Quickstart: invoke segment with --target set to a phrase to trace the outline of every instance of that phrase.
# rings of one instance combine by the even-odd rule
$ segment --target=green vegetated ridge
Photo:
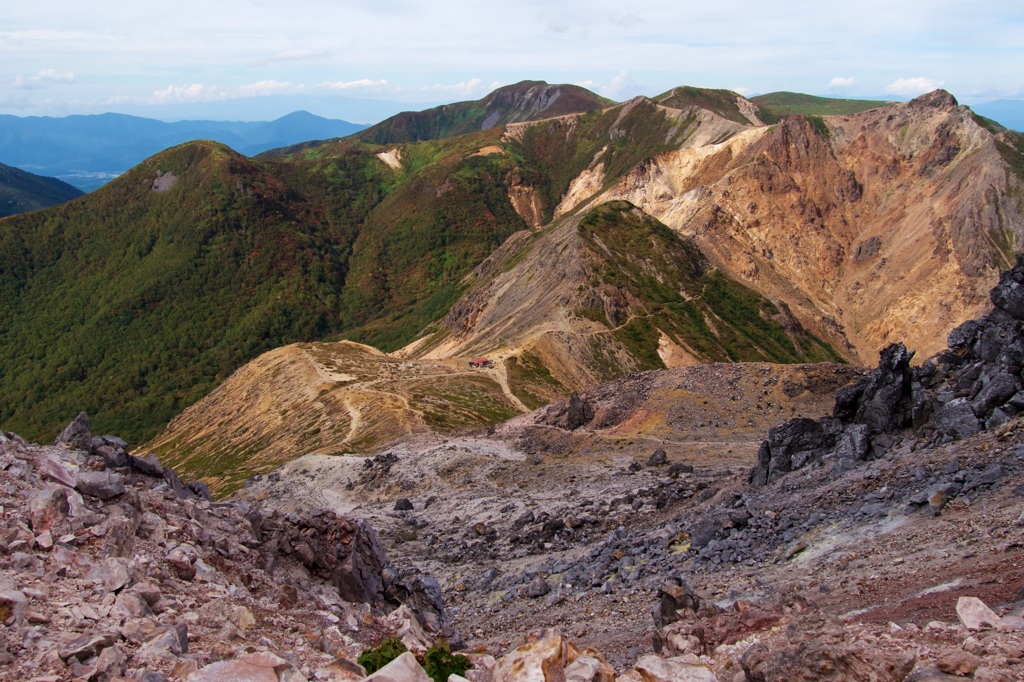
[[[672,89],[654,98],[657,103],[671,108],[682,109],[695,106],[711,111],[728,120],[745,125],[751,125],[749,121],[739,108],[737,101],[741,96],[731,90],[702,88],[690,86],[680,86]]]
[[[442,315],[458,294],[462,278],[510,234],[525,227],[502,190],[508,159],[502,156],[467,157],[467,150],[497,139],[493,131],[482,138],[434,142],[406,149],[407,168],[393,171],[374,156],[375,148],[349,142],[309,149],[292,158],[250,160],[212,142],[188,143],[157,155],[91,195],[59,207],[8,219],[0,224],[0,350],[0,426],[36,438],[50,438],[81,409],[89,412],[96,431],[116,433],[136,443],[151,437],[172,418],[257,354],[293,341],[321,339],[353,329],[353,336],[393,349],[411,340],[424,325]]]
[[[581,87],[572,85],[552,85],[539,81],[525,81],[500,88],[480,100],[453,103],[418,112],[404,112],[356,134],[359,139],[378,144],[393,144],[445,138],[474,132],[514,122],[535,120],[607,107],[615,103]]]
[[[82,191],[58,179],[36,175],[4,164],[0,164],[0,218],[41,209],[69,201],[83,195]]]
[[[834,98],[823,97],[783,91],[755,96],[749,99],[757,105],[760,119],[768,123],[776,122],[784,117],[792,115],[819,116],[832,115],[847,115],[885,106],[892,103],[887,101]]]
[[[1011,130],[1003,129],[997,136],[995,142],[1000,155],[1007,164],[1009,168],[1020,180],[1024,181],[1024,135]]]
[[[594,208],[579,221],[579,233],[599,258],[588,285],[592,287],[616,287],[638,302],[623,322],[620,311],[605,311],[607,319],[619,321],[612,334],[638,362],[642,370],[664,367],[657,350],[661,332],[705,361],[754,361],[789,362],[844,361],[830,346],[802,329],[795,319],[766,298],[711,268],[696,245],[625,201],[613,201]]]

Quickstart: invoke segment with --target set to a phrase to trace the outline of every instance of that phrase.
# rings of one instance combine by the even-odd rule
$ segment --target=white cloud
[[[234,89],[230,94],[234,97],[244,97],[265,96],[300,92],[304,90],[306,86],[272,80],[266,80],[240,86]]]
[[[594,84],[594,87],[599,94],[614,100],[621,100],[638,94],[639,87],[627,71],[622,71],[612,79],[610,83],[604,85]]]
[[[200,84],[192,84],[185,86],[176,86],[172,85],[152,93],[151,102],[158,104],[194,102],[207,102],[228,99],[229,95],[215,86],[207,86]]]
[[[53,69],[42,69],[34,75],[29,77],[25,77],[19,74],[10,85],[15,89],[30,90],[36,90],[45,88],[49,83],[58,84],[69,84],[75,82],[75,73],[70,71],[64,72],[59,72]]]
[[[645,20],[638,14],[634,12],[624,13],[625,14],[611,15],[609,18],[612,23],[616,26],[626,28],[631,28],[639,25],[645,23]]]
[[[752,89],[744,87],[735,87],[731,90],[745,97],[749,96],[753,93]]]
[[[481,78],[474,78],[467,80],[452,84],[438,84],[430,86],[424,86],[417,89],[422,92],[445,94],[451,94],[457,96],[471,96],[480,92],[482,83]]]
[[[309,90],[304,85],[272,80],[266,80],[225,89],[215,85],[194,84],[182,86],[170,85],[163,89],[153,92],[148,102],[154,104],[208,102],[286,94],[298,94]]]
[[[373,89],[379,89],[387,86],[389,81],[385,80],[360,79],[351,81],[329,81],[320,83],[317,87],[333,90]]]
[[[856,83],[856,79],[852,77],[848,77],[836,76],[830,81],[829,86],[830,89],[838,89],[851,87]]]
[[[913,97],[939,88],[944,85],[944,81],[922,77],[909,78],[899,79],[889,84],[886,88],[887,93],[910,97]]]
[[[567,33],[571,27],[568,23],[561,21],[549,21],[545,23],[545,31],[550,33],[561,34]]]

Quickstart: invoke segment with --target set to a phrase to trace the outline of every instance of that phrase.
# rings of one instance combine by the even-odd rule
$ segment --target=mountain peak
[[[608,106],[613,102],[579,86],[563,84],[554,85],[541,81],[522,81],[495,90],[480,100],[453,103],[418,112],[404,112],[373,126],[357,136],[362,140],[379,144],[394,144],[450,137],[492,128],[499,125],[588,112]]]
[[[951,93],[943,89],[937,89],[911,100],[908,104],[913,107],[943,108],[960,106],[957,100]]]

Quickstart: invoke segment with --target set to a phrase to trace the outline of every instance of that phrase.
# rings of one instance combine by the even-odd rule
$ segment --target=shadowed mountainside
[[[16,214],[37,210],[72,200],[83,195],[80,190],[55,178],[45,177],[26,172],[0,163],[0,218]]]

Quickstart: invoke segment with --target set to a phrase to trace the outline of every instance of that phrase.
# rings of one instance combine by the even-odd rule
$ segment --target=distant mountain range
[[[0,115],[0,158],[3,162],[33,173],[56,177],[84,191],[92,191],[154,154],[187,141],[205,139],[221,142],[246,155],[254,155],[267,150],[309,140],[323,140],[346,136],[364,129],[363,125],[319,117],[300,110],[270,122],[183,121],[172,123],[122,114],[80,115],[61,118]]]
[[[77,188],[57,179],[36,175],[0,163],[0,218],[20,213],[37,210],[68,201],[80,196],[84,193]]]
[[[1019,131],[1024,131],[1024,100],[1018,99],[1003,99],[970,106],[978,114],[995,121],[1012,130]]]

